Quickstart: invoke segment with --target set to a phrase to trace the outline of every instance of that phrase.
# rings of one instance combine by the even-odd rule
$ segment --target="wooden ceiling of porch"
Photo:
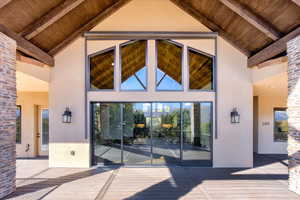
[[[248,63],[250,67],[282,54],[286,51],[286,42],[296,36],[300,34],[300,9],[299,0],[193,0],[169,0],[213,31],[217,32],[225,39],[242,52],[249,58]],[[108,17],[131,0],[20,0],[2,0],[0,4],[0,31],[3,32],[16,40],[18,45],[18,50],[48,65],[54,65],[53,56],[85,32],[90,30],[100,22]]]

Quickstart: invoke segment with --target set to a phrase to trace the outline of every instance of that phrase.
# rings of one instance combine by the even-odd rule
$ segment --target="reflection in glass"
[[[122,64],[121,73],[121,89],[124,90],[146,90],[147,86],[147,80],[146,53],[147,41],[143,40],[139,40],[141,41],[136,41],[125,44],[121,46],[121,60]]]
[[[125,103],[123,107],[123,118],[124,122],[123,131],[123,141],[124,145],[123,147],[124,151],[123,155],[125,164],[151,164],[151,136],[150,132],[151,112],[151,103]]]
[[[188,49],[189,65],[189,89],[204,90],[212,90],[213,88],[213,58],[192,49]]]
[[[288,137],[288,117],[287,113],[286,108],[275,108],[274,111],[274,141],[279,142],[286,142]]]
[[[107,49],[109,50],[105,50],[102,52],[90,57],[90,87],[93,89],[114,89],[114,62],[115,50],[113,49]]]
[[[211,150],[212,120],[211,115],[212,117],[212,107],[211,103],[183,103],[183,111],[182,109],[183,121],[183,164],[192,165],[200,165],[204,166],[207,165],[211,165]]]
[[[93,123],[93,155],[94,163],[111,164],[123,164],[145,165],[152,164],[156,165],[165,164],[169,165],[176,164],[203,166],[211,166],[212,138],[212,103],[207,103],[203,102],[199,103],[175,102],[171,103],[161,102],[155,103],[92,103]]]
[[[156,83],[156,89],[159,90],[181,90],[183,89],[182,82],[182,54],[183,50],[182,47],[181,47],[170,41],[164,40],[157,40],[157,60]]]
[[[113,164],[121,164],[121,139],[122,135],[121,112],[121,104],[117,103],[93,103],[93,138],[94,146],[93,150],[94,156],[94,163]]]
[[[21,141],[21,106],[17,105],[16,114],[16,143],[19,143],[20,145]]]
[[[49,141],[49,113],[48,109],[43,109],[42,112],[42,145],[48,145]]]
[[[180,142],[181,130],[180,107],[180,103],[153,103],[152,116],[152,130],[153,160],[153,164],[176,164],[180,163]]]

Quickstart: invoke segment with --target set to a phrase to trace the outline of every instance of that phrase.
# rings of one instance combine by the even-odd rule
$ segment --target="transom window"
[[[196,90],[212,90],[213,88],[213,57],[211,56],[206,55],[206,54],[191,48],[188,48],[189,69],[189,89]]]
[[[143,40],[139,40],[141,41],[134,41],[121,45],[120,53],[121,57],[120,57],[122,65],[121,66],[121,90],[146,90],[147,88],[147,74],[146,57],[147,41]]]
[[[183,51],[184,45],[171,40],[158,40],[154,41],[140,40],[134,40],[98,52],[89,56],[90,70],[90,89],[95,90],[111,90],[115,89],[115,82],[119,84],[119,91],[147,91],[148,87],[148,69],[152,71],[155,67],[155,80],[150,80],[149,82],[154,84],[150,86],[157,91],[184,91],[183,80],[186,77],[188,85],[186,88],[189,90],[210,91],[214,91],[214,56],[195,49],[188,46],[187,51]],[[155,41],[155,48],[150,48],[151,51],[149,55],[154,55],[156,50],[155,58],[154,56],[148,57],[148,44],[152,45]],[[154,63],[155,60],[156,67],[150,64],[151,68],[147,67],[147,63]],[[184,77],[183,74],[184,69],[188,72]],[[184,65],[183,59],[187,60],[187,65]],[[114,73],[116,69],[118,72]],[[116,51],[117,47],[119,51]]]
[[[274,108],[274,141],[277,142],[286,142],[288,137],[288,117],[286,108]]]
[[[110,90],[114,89],[114,69],[115,61],[114,63],[115,57],[115,48],[111,48],[90,56],[90,84],[91,89],[106,89]]]
[[[182,77],[182,62],[183,48],[177,44],[167,40],[159,40],[156,42],[157,48],[157,60],[156,83],[156,89],[159,90],[183,90]]]

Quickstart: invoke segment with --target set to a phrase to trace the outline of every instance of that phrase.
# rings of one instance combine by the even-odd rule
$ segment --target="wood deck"
[[[182,167],[158,168],[131,168],[127,167],[117,168],[70,169],[62,168],[47,168],[47,160],[17,160],[17,191],[7,199],[53,199],[57,200],[66,199],[94,199],[117,200],[122,199],[131,200],[188,199],[260,199],[276,199],[285,200],[300,199],[300,196],[288,191],[287,186],[287,163],[286,159],[279,156],[257,156],[255,160],[255,168],[249,169],[240,169],[236,168],[224,169]]]

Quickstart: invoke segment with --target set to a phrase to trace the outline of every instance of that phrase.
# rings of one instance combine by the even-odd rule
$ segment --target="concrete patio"
[[[115,168],[102,167],[87,169],[63,168],[48,168],[48,160],[44,159],[17,159],[17,191],[6,199],[53,199],[57,200],[68,199],[80,199],[84,200],[93,199],[104,199],[109,200],[126,199],[131,200],[144,199],[222,199],[300,199],[300,196],[288,191],[288,181],[287,160],[285,156],[271,155],[255,156],[255,167],[251,169],[243,169],[233,168],[229,169],[197,168],[188,167],[140,168],[127,167]]]

